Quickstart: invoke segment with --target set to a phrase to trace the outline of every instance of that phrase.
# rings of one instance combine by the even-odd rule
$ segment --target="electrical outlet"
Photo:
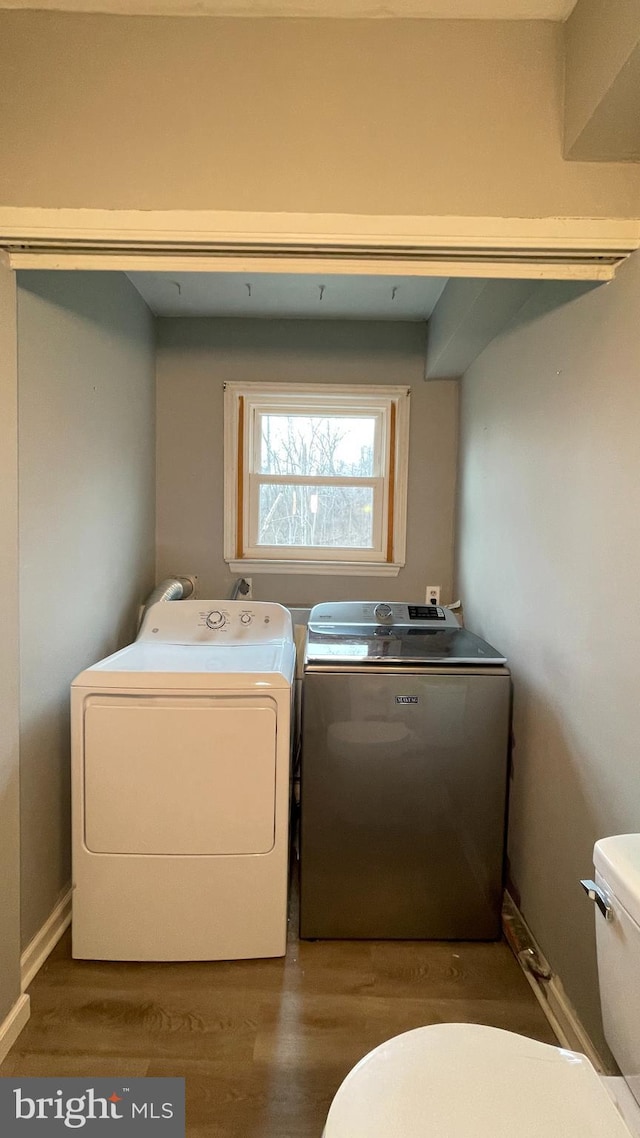
[[[440,605],[440,586],[428,586],[426,588],[426,604]]]
[[[252,577],[245,577],[244,579],[246,583],[249,587],[247,592],[243,595],[247,599],[251,599],[253,595],[252,590]]]

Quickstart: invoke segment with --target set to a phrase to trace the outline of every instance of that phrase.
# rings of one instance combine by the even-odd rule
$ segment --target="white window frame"
[[[405,563],[410,389],[404,386],[226,382],[224,396],[224,556],[232,572],[242,574],[265,572],[396,576]],[[260,484],[271,481],[280,483],[347,484],[374,487],[374,549],[312,547],[260,546],[255,542]],[[288,411],[330,415],[370,415],[377,419],[373,476],[366,478],[266,475],[260,472],[261,415]]]

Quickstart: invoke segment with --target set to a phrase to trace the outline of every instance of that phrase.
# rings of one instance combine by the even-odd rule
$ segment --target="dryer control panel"
[[[292,623],[289,611],[278,603],[241,600],[198,600],[157,602],[149,608],[142,623],[137,639],[156,643],[189,644],[213,643],[226,645],[243,644],[258,644],[292,639]]]

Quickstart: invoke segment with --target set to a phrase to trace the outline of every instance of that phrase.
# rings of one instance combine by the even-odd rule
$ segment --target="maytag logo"
[[[0,1134],[28,1138],[34,1135],[48,1136],[83,1129],[83,1135],[110,1134],[115,1127],[120,1138],[142,1138],[146,1135],[161,1135],[165,1138],[185,1138],[184,1103],[184,1078],[144,1078],[136,1077],[115,1085],[112,1079],[50,1078],[0,1079]]]
[[[414,695],[397,695],[395,698],[395,702],[398,704],[419,704],[419,697]]]

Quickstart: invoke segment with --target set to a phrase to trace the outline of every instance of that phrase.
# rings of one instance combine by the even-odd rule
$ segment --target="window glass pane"
[[[346,486],[280,485],[271,483],[259,487],[259,509],[258,544],[273,546],[342,547],[362,549],[373,548],[373,487]]]
[[[372,416],[338,416],[261,414],[260,469],[262,473],[288,475],[370,477],[374,475],[373,462],[376,417]]]

